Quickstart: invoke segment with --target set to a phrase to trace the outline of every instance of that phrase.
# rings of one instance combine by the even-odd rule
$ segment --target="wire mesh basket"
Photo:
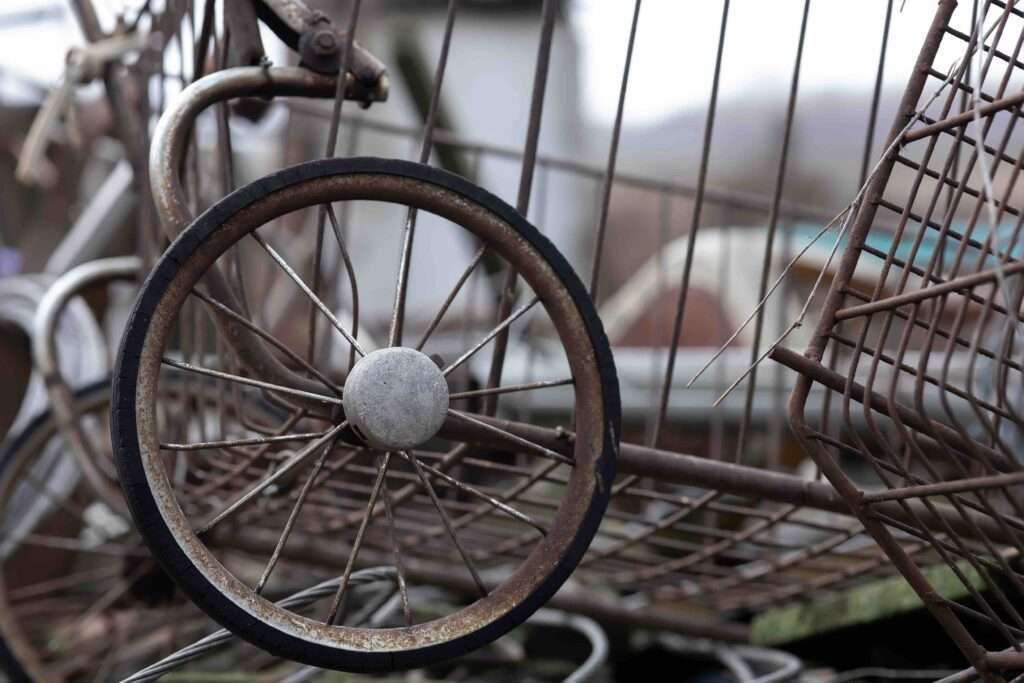
[[[1019,552],[1021,548],[1021,366],[1019,361],[1021,196],[1017,182],[1024,150],[1019,129],[1023,13],[1008,2],[963,3],[941,2],[904,95],[886,153],[866,187],[812,342],[803,356],[777,348],[772,357],[802,374],[791,400],[791,423],[821,468],[891,561],[974,667],[973,675],[994,681],[1023,664]],[[819,420],[808,417],[812,384],[826,389]],[[868,269],[879,273],[866,287],[853,281]]]

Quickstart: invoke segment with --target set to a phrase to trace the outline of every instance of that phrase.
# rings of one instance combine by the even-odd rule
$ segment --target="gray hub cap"
[[[403,450],[418,446],[434,436],[444,421],[449,404],[449,394],[446,379],[434,361],[424,354],[411,348],[394,347],[373,351],[359,361],[348,376],[343,393],[343,403],[346,415],[351,424],[372,447],[388,450]]]

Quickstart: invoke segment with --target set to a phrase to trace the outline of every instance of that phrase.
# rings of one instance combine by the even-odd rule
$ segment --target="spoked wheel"
[[[139,295],[119,352],[112,429],[120,478],[138,526],[160,562],[195,602],[229,629],[272,653],[322,667],[359,671],[412,667],[456,656],[501,636],[543,605],[572,572],[596,531],[611,493],[619,422],[618,388],[610,350],[590,299],[573,271],[551,243],[504,202],[457,176],[410,162],[363,158],[314,161],[273,174],[226,197],[193,223],[161,258]],[[278,425],[259,433],[243,422],[217,420],[220,432],[177,444],[157,427],[161,383],[180,375],[200,376],[221,384],[235,415],[246,415],[246,401],[272,401],[285,412]],[[493,416],[495,399],[555,391],[573,412],[575,434],[559,452],[507,431]],[[368,628],[352,625],[346,579],[359,566],[387,563],[399,571],[393,614]],[[267,598],[286,582],[333,580],[339,585],[309,617],[277,606]],[[208,328],[219,332],[220,368],[187,361],[178,346],[185,330],[197,328],[189,307],[201,309]],[[550,377],[498,385],[488,356],[506,333],[510,364],[526,349]],[[515,305],[470,314],[466,291],[485,271],[515,289]],[[398,286],[366,287],[367,254],[378,245],[396,244]],[[181,455],[214,459],[224,472],[212,482],[173,474]],[[225,547],[263,550],[263,563],[251,576],[227,564]],[[440,614],[428,598],[431,585],[463,592],[462,604]],[[452,267],[459,246],[480,246],[465,267],[438,268],[414,255],[422,249]],[[426,310],[421,277],[452,290]],[[302,305],[299,316],[272,305],[284,288]],[[244,362],[269,354],[291,380]],[[218,268],[232,291],[214,286],[209,269]],[[292,256],[316,242],[312,264]],[[332,245],[336,277],[326,278],[331,257],[321,245]],[[385,322],[376,328],[371,315],[375,305]],[[481,432],[502,447],[481,447]],[[246,344],[263,344],[260,355],[245,351]],[[338,217],[352,218],[347,232]]]
[[[0,453],[0,668],[9,680],[42,683],[119,680],[215,629],[209,619],[178,591],[170,577],[162,570],[128,520],[100,499],[83,475],[51,412],[46,412],[29,423]],[[95,453],[109,459],[110,447],[106,426],[109,408],[109,379],[76,392],[73,398],[76,413]],[[222,662],[192,664],[192,672],[225,670],[253,672],[282,669],[281,661],[247,647],[222,654]]]

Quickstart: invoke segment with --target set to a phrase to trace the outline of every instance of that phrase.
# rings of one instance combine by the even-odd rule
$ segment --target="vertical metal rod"
[[[536,162],[552,45],[555,20],[559,3],[555,0],[544,0],[542,8],[542,26],[535,71],[529,120],[516,207],[519,213],[524,216],[528,213],[533,178]],[[486,388],[494,388],[500,384],[508,342],[508,332],[506,328],[496,337]],[[502,288],[497,320],[504,320],[511,311],[515,298],[517,274],[510,264]],[[483,412],[492,416],[496,410],[498,395],[490,395],[484,400]]]
[[[429,160],[432,147],[433,135],[437,122],[442,84],[446,70],[457,8],[457,0],[449,0],[444,36],[438,61],[420,149],[419,162],[425,165]],[[403,244],[388,343],[392,347],[401,345],[403,333],[408,281],[417,216],[417,210],[409,207],[403,237]]]
[[[687,241],[687,252],[681,277],[680,288],[670,342],[667,352],[667,363],[657,414],[649,443],[651,447],[657,447],[667,410],[675,367],[677,350],[681,334],[687,299],[696,240],[702,212],[714,125],[716,114],[720,80],[727,26],[730,1],[724,0],[710,98],[706,117],[697,187],[694,202],[694,208]]]
[[[345,45],[340,66],[332,108],[325,152],[325,157],[329,158],[335,155],[339,133],[342,107],[348,80],[347,75],[351,64],[354,39],[361,7],[361,0],[354,0],[346,33]],[[322,254],[326,221],[326,208],[322,206],[318,211],[316,245],[313,260],[312,290],[317,297],[320,293],[320,287],[322,263]],[[307,360],[312,363],[316,359],[317,321],[317,307],[311,302],[309,310]],[[354,329],[356,335],[359,331]]]
[[[780,157],[769,215],[758,300],[764,300],[770,278],[775,236],[779,219],[779,211],[785,179],[799,84],[810,4],[810,0],[805,0],[802,15],[796,55],[791,81]],[[760,307],[755,318],[755,326],[751,350],[751,362],[752,368],[748,377],[743,416],[739,429],[734,460],[738,461],[745,449],[749,429],[755,391],[757,384],[757,364],[764,320],[765,307]]]
[[[610,197],[614,180],[626,95],[629,79],[636,33],[642,0],[635,0],[634,8],[621,81],[607,164],[603,180],[600,210],[597,233],[591,268],[590,294],[596,306],[599,293],[599,281],[604,242],[606,234]]]
[[[883,82],[893,3],[893,0],[888,0],[883,26],[874,87],[871,102],[861,167],[858,183],[858,187],[862,187],[866,180],[872,156],[874,137]]]

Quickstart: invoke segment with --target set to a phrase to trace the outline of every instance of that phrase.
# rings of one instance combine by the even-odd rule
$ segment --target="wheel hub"
[[[346,381],[342,398],[346,416],[352,426],[370,446],[388,450],[410,449],[420,445],[434,436],[444,421],[449,404],[449,394],[446,379],[437,364],[426,355],[414,349],[402,347],[392,347],[371,352],[357,362]]]

